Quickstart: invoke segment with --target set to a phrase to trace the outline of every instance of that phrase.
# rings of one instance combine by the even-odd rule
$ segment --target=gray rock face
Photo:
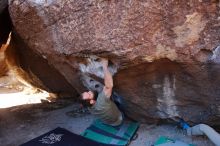
[[[181,64],[164,59],[162,59],[155,62],[138,65],[134,68],[130,68],[119,72],[115,78],[117,91],[123,96],[126,97],[127,105],[127,113],[133,117],[142,121],[153,122],[159,118],[166,119],[168,118],[173,119],[180,117],[188,121],[196,123],[206,122],[210,124],[218,125],[219,117],[219,104],[220,100],[219,96],[220,88],[219,86],[220,78],[218,75],[220,72],[220,65],[211,63],[209,64],[185,64],[183,63]],[[151,120],[148,120],[150,116]]]
[[[65,0],[27,0],[23,1],[17,0],[10,0],[10,13],[15,29],[17,33],[32,52],[43,58],[60,74],[64,77],[66,82],[79,92],[81,92],[83,87],[78,84],[83,83],[87,88],[100,90],[102,85],[99,81],[104,77],[99,62],[95,60],[98,57],[107,57],[111,62],[109,69],[114,74],[115,90],[124,97],[127,104],[126,112],[132,117],[140,121],[149,122],[154,122],[163,119],[179,117],[196,123],[200,122],[204,122],[212,124],[219,124],[220,116],[220,107],[218,106],[220,102],[219,94],[220,90],[219,85],[220,81],[218,77],[219,69],[219,55],[218,47],[220,43],[220,7],[218,1],[171,1],[167,0],[163,1],[138,1],[134,0],[126,1]],[[49,89],[55,87],[48,85]],[[31,67],[34,68],[34,61]],[[29,62],[23,62],[25,65]],[[42,74],[38,71],[38,75]],[[82,80],[78,80],[81,76]]]

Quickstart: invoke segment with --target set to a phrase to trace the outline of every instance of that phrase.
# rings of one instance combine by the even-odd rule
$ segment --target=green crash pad
[[[188,144],[178,140],[174,140],[166,137],[165,136],[161,136],[155,143],[154,146],[194,146],[196,145]]]
[[[122,125],[118,126],[112,126],[104,124],[99,120],[95,120],[92,124],[92,125],[87,128],[81,135],[87,138],[95,141],[98,142],[106,144],[110,144],[122,146],[128,145],[132,138],[135,134],[139,126],[139,124],[135,122],[128,121],[124,121]]]

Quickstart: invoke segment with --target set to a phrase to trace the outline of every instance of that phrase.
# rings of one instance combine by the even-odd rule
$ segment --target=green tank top
[[[92,106],[90,110],[92,114],[93,114],[104,123],[107,124],[114,126],[120,125],[121,124],[123,119],[122,120],[122,115],[121,113],[114,102],[109,98],[105,95],[104,91],[103,91],[100,93],[99,94],[95,104]]]

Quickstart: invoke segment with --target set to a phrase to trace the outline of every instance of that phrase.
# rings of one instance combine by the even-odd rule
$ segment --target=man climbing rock
[[[108,69],[108,60],[104,59],[101,59],[101,63],[103,68],[104,76],[104,85],[103,89],[98,95],[96,91],[90,91],[82,93],[81,96],[82,99],[89,102],[91,106],[90,111],[93,114],[104,123],[109,125],[116,126],[120,125],[122,123],[123,119],[121,111],[120,111],[116,105],[111,99],[113,84],[113,79],[111,74]]]

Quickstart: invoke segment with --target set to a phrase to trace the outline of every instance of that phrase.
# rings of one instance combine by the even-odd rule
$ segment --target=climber
[[[191,136],[194,135],[206,135],[216,146],[220,146],[220,134],[215,131],[214,129],[209,126],[205,124],[199,124],[192,127],[191,127],[183,120],[181,120],[180,123],[182,128],[186,130],[187,131],[187,135]]]
[[[81,95],[81,99],[88,102],[91,105],[90,112],[93,114],[104,123],[113,126],[117,126],[121,124],[123,120],[123,115],[116,105],[111,99],[113,84],[113,79],[111,74],[108,69],[108,60],[104,59],[101,59],[100,62],[101,62],[104,74],[104,85],[103,89],[98,95],[96,91],[91,91],[83,92]]]

